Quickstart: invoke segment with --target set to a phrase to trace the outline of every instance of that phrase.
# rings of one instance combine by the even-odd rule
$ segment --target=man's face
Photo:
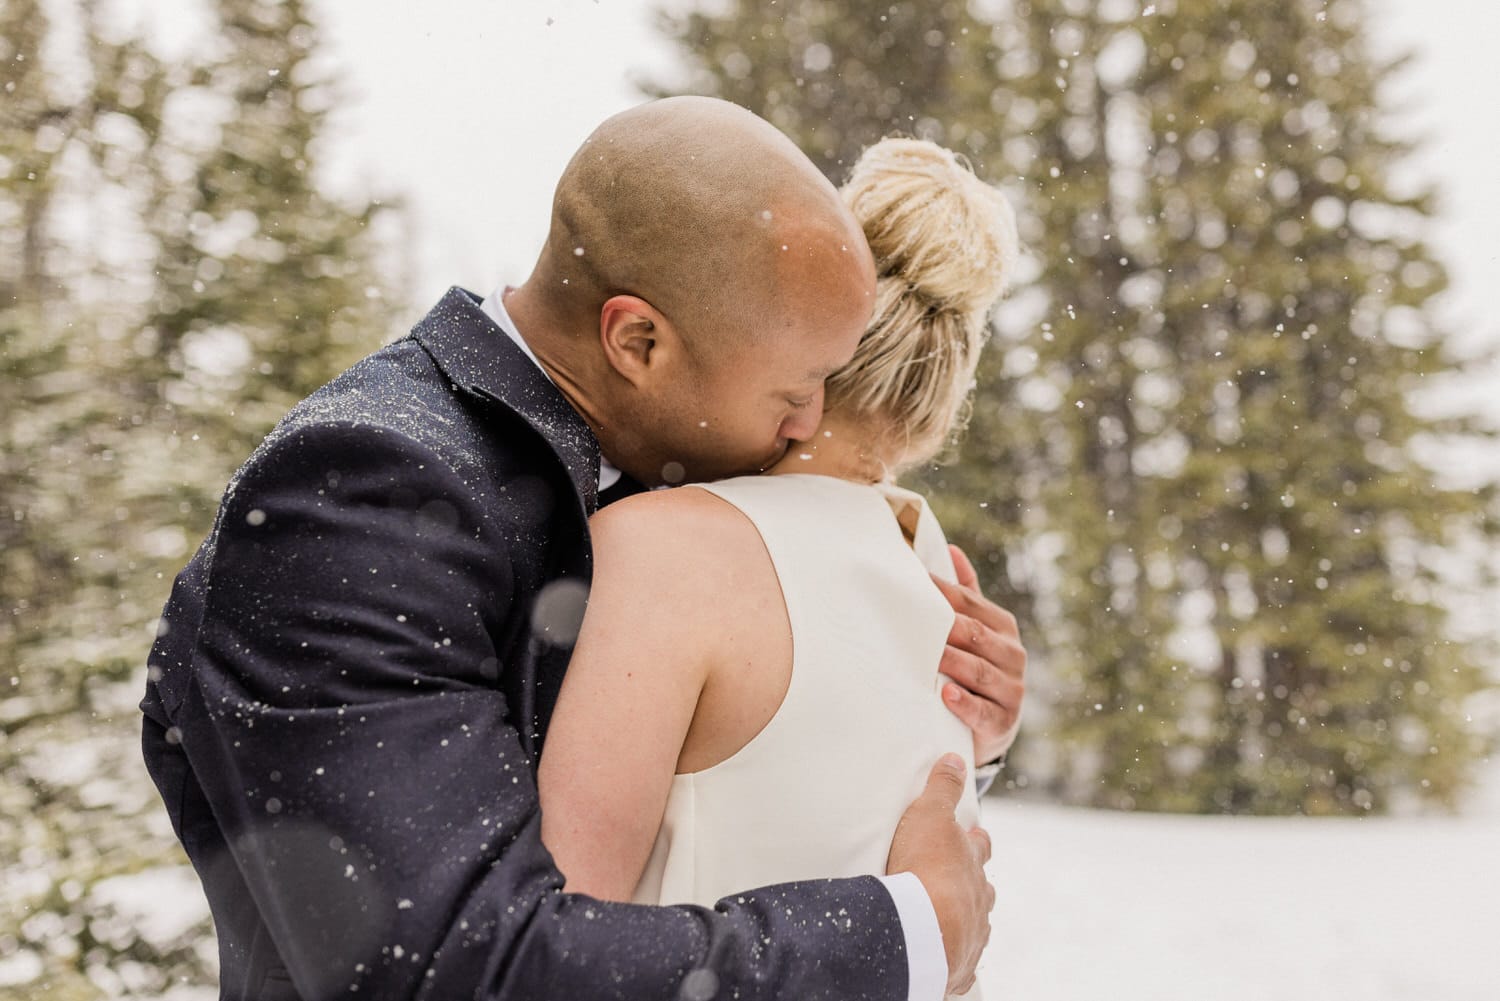
[[[600,434],[607,455],[615,464],[648,486],[693,482],[761,472],[782,459],[790,447],[811,437],[822,421],[825,379],[849,362],[872,317],[876,269],[852,215],[841,230],[821,225],[787,224],[769,259],[751,259],[733,296],[720,292],[723,307],[700,317],[701,329],[681,329],[669,318],[659,314],[657,333],[662,350],[651,355],[659,361],[632,366],[631,391],[620,401],[619,420]]]
[[[677,378],[642,406],[632,423],[636,433],[620,443],[622,467],[649,485],[702,481],[760,472],[781,459],[794,442],[807,440],[819,425],[823,413],[824,379],[851,359],[868,318],[863,308],[838,318],[823,311],[811,321],[786,321],[775,331],[761,331],[753,341],[734,349],[722,349],[710,358],[685,361]]]

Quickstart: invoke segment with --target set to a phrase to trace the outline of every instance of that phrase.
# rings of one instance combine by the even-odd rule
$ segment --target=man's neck
[[[523,285],[515,288],[506,286],[496,291],[493,297],[498,300],[496,313],[509,320],[522,349],[553,383],[568,402],[598,436],[603,426],[602,412],[584,386],[596,383],[588,366],[578,355],[577,345],[581,342],[572,332],[556,328],[551,311],[541,307]],[[601,453],[601,489],[606,489],[619,479],[620,471]]]

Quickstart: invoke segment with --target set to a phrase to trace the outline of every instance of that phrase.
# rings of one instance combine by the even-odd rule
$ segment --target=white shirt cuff
[[[941,1001],[945,994],[948,972],[940,928],[930,898],[918,877],[909,871],[878,877],[892,897],[902,928],[908,962],[909,977],[908,994],[909,1001]]]

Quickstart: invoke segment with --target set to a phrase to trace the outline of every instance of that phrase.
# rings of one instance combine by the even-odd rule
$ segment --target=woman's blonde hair
[[[1008,285],[1019,251],[1014,213],[1000,192],[980,180],[950,151],[927,141],[888,137],[865,150],[842,189],[843,197],[863,227],[875,259],[878,275],[874,318],[849,364],[828,378],[827,409],[873,422],[892,453],[885,457],[891,473],[932,458],[964,424],[980,352],[988,336],[989,311]]]

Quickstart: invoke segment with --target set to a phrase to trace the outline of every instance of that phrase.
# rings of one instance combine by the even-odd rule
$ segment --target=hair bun
[[[999,191],[979,179],[954,153],[929,141],[887,137],[864,151],[843,188],[844,198],[863,226],[880,274],[900,277],[939,308],[965,313],[985,311],[1002,294],[1011,278],[1020,249],[1013,209]]]

